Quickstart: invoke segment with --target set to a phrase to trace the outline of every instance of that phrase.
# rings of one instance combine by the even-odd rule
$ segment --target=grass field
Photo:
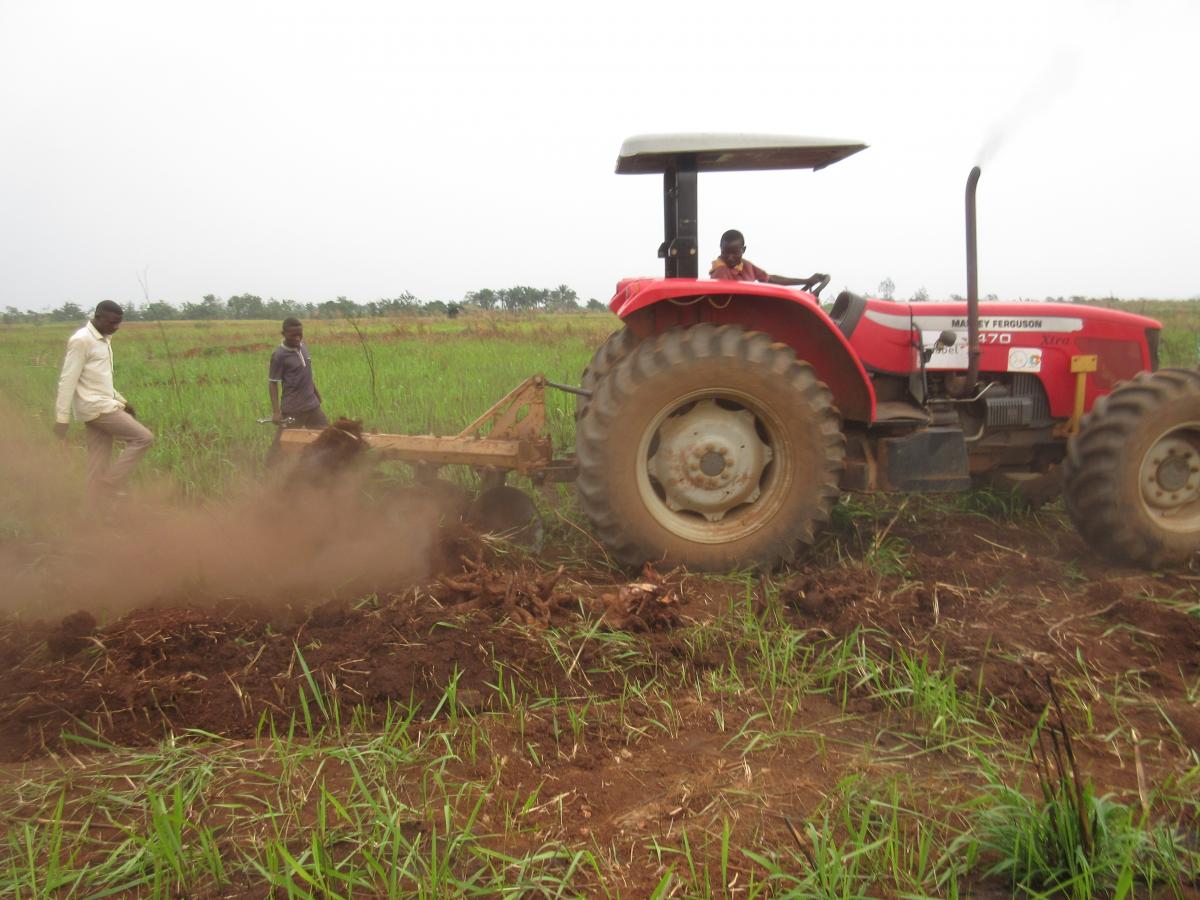
[[[672,576],[655,590],[664,615],[650,630],[621,624],[604,613],[643,581],[609,567],[570,513],[549,520],[546,549],[535,558],[505,544],[467,543],[465,569],[357,593],[321,588],[285,600],[192,582],[104,614],[77,633],[63,612],[98,608],[86,580],[33,615],[0,615],[0,896],[307,897],[799,897],[1200,896],[1200,585],[1194,574],[1122,570],[1088,553],[1057,506],[1030,513],[999,494],[977,492],[953,498],[845,497],[821,542],[792,569],[768,575]],[[608,314],[413,322],[305,323],[327,413],[361,419],[370,430],[452,433],[531,372],[572,383],[616,320]],[[277,335],[270,322],[129,324],[114,339],[118,386],[158,435],[139,487],[165,484],[172,505],[235,504],[269,445],[266,364]],[[54,388],[68,327],[0,326],[0,377],[12,426],[0,462],[10,501],[0,516],[3,584],[83,558],[62,518],[82,490],[81,454],[59,457],[50,434]],[[1163,364],[1196,364],[1195,305],[1147,306],[1137,311],[1168,321]],[[154,533],[139,530],[135,547],[119,522],[101,527],[120,568],[150,565]],[[548,391],[551,435],[559,446],[572,445],[572,397]]]
[[[534,317],[501,316],[458,320],[364,320],[360,323],[315,320],[306,323],[306,340],[314,357],[314,371],[327,414],[362,420],[367,430],[406,433],[454,433],[529,375],[539,371],[556,381],[574,384],[598,343],[616,328],[617,320],[608,313]],[[114,340],[116,384],[158,436],[146,468],[163,475],[188,496],[220,496],[261,462],[271,438],[270,428],[256,425],[255,419],[270,415],[266,366],[278,340],[277,325],[267,322],[184,322],[167,324],[133,323],[123,326]],[[19,326],[0,326],[0,369],[10,409],[37,429],[51,429],[55,386],[66,339],[76,326]],[[573,444],[573,398],[558,391],[547,393],[549,430],[558,447]]]

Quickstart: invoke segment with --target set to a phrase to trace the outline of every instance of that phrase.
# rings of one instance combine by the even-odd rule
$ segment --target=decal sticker
[[[968,345],[966,333],[958,333],[956,343],[950,347],[934,347],[942,331],[931,331],[923,330],[921,333],[923,346],[927,348],[935,348],[932,356],[926,364],[926,370],[965,370],[968,366]]]
[[[1078,317],[1056,316],[980,316],[979,331],[1031,332],[1048,333],[1071,333],[1083,330],[1083,319]],[[910,318],[909,314],[890,313],[869,309],[865,314],[866,318],[886,328],[908,330],[914,325],[923,331],[962,330],[967,328],[966,316],[934,315],[915,315]]]
[[[1041,371],[1042,357],[1042,350],[1035,348],[1010,348],[1008,352],[1008,371],[1034,373]]]

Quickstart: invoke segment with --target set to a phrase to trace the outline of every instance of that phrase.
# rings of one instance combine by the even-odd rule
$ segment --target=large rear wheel
[[[610,371],[612,367],[634,349],[641,340],[628,326],[624,327],[608,336],[594,354],[590,362],[581,373],[580,386],[584,389],[594,393],[603,377]],[[577,423],[585,414],[591,397],[583,395],[575,395],[575,417]]]
[[[808,364],[797,361],[791,348],[737,327],[705,325],[673,330],[639,344],[616,362],[599,383],[577,430],[580,501],[597,535],[618,561],[632,566],[653,559],[701,570],[723,571],[742,566],[770,566],[792,559],[799,545],[810,543],[837,501],[845,451],[839,416],[829,391]]]
[[[1200,372],[1183,369],[1164,369],[1152,374],[1144,373],[1118,386],[1110,395],[1099,400],[1069,443],[1064,469],[1066,507],[1076,527],[1088,543],[1101,554],[1132,564],[1154,567],[1184,563],[1200,549]]]

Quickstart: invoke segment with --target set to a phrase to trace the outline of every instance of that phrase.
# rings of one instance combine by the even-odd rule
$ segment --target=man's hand
[[[282,416],[280,412],[276,412],[272,414],[271,422],[277,426],[282,426]]]
[[[136,419],[136,414],[133,405],[126,401],[125,403],[124,411],[132,417]]]
[[[69,428],[69,423],[55,423],[53,430],[56,437],[65,442]]]

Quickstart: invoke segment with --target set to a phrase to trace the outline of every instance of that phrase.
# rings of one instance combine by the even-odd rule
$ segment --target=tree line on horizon
[[[177,305],[160,300],[139,304],[122,304],[126,321],[279,320],[292,316],[311,319],[367,318],[399,316],[454,316],[471,310],[522,312],[530,311],[569,312],[605,310],[606,306],[594,297],[581,305],[576,291],[565,284],[550,289],[517,285],[503,290],[486,288],[468,292],[461,301],[422,300],[406,290],[397,297],[359,303],[342,296],[318,303],[260,297],[249,293],[236,295],[223,299],[210,293],[196,302],[189,301]],[[90,316],[94,307],[83,307],[74,302],[67,302],[52,311],[21,310],[9,305],[0,316],[0,322],[6,324],[78,321]]]
[[[503,290],[486,288],[466,293],[461,301],[422,300],[406,290],[397,297],[359,303],[342,296],[318,303],[260,297],[249,293],[235,295],[225,299],[209,294],[194,302],[188,301],[178,305],[159,300],[142,304],[124,303],[125,321],[281,320],[290,316],[312,319],[368,318],[400,316],[455,316],[473,311],[552,312],[604,311],[608,306],[595,298],[581,304],[576,291],[564,284],[551,289],[517,285]],[[69,322],[79,321],[90,316],[95,306],[84,307],[74,302],[67,302],[51,311],[21,310],[9,304],[0,315],[2,324]],[[1095,298],[1073,295],[1069,297],[1045,297],[1046,302],[1083,303],[1120,308],[1139,304],[1143,313],[1147,304],[1165,303],[1189,307],[1200,301],[1200,295],[1185,301],[1124,300],[1115,297]],[[888,277],[879,286],[874,296],[889,300],[894,299],[895,285]],[[923,287],[909,298],[914,303],[932,299]],[[963,297],[951,293],[950,301],[963,301]],[[999,299],[994,293],[981,299],[992,301]]]

